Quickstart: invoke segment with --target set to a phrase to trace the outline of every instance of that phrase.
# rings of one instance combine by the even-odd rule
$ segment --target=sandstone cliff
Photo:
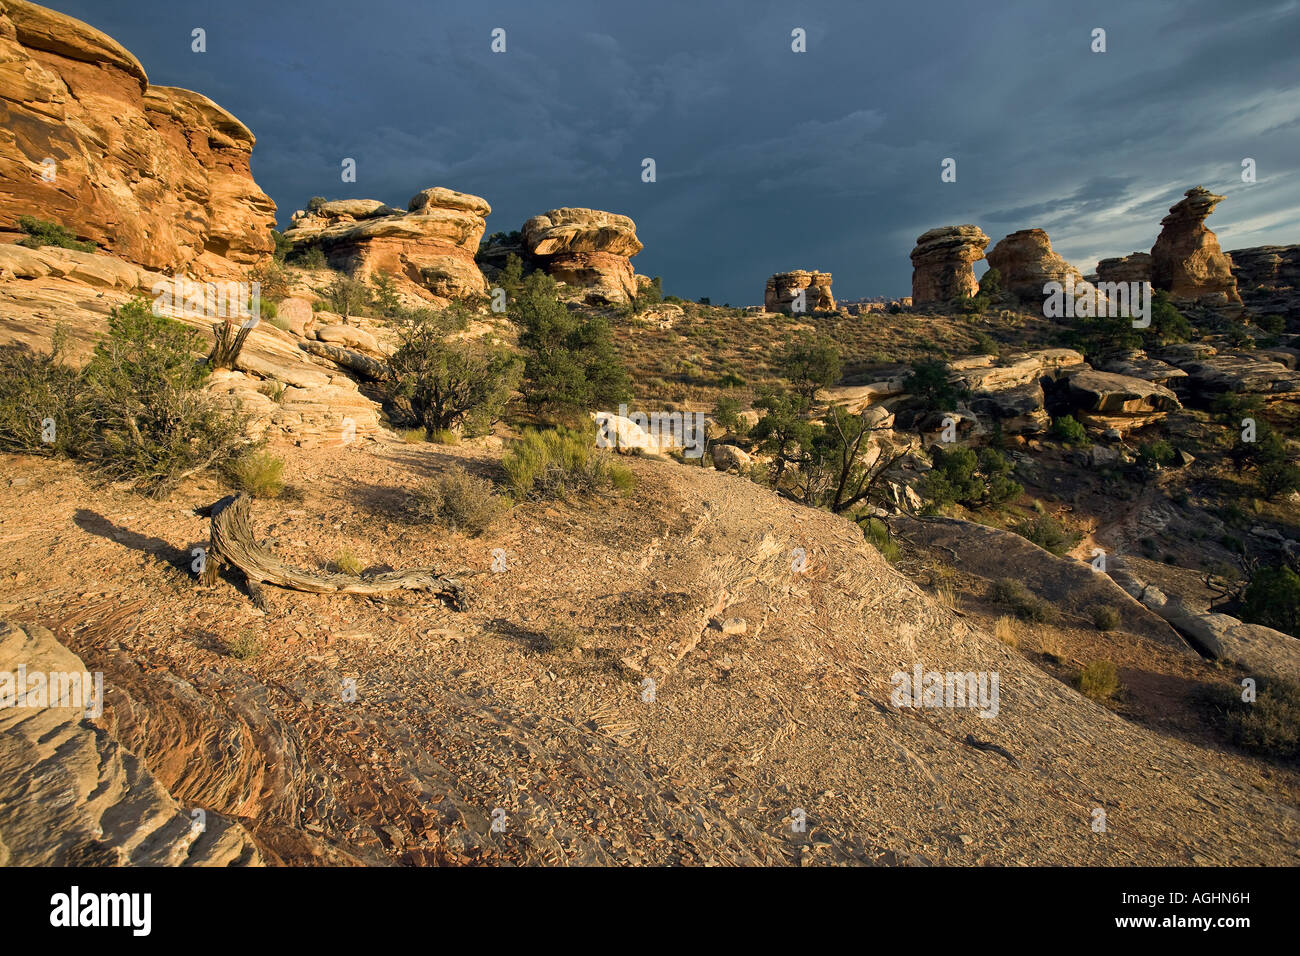
[[[973,271],[974,263],[984,258],[984,251],[990,240],[976,225],[942,227],[930,230],[919,237],[911,256],[914,267],[912,284],[914,305],[918,306],[972,296],[979,290]]]

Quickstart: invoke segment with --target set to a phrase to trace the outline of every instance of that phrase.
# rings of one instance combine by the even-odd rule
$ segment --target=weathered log
[[[431,569],[415,569],[377,573],[364,573],[359,576],[335,573],[313,573],[286,565],[268,548],[257,543],[251,528],[251,496],[241,493],[220,500],[201,512],[211,517],[210,543],[201,580],[206,586],[215,583],[222,561],[227,562],[244,574],[252,597],[260,604],[260,585],[264,583],[286,588],[314,593],[332,593],[358,595],[379,595],[400,590],[423,591],[444,600],[453,610],[463,610],[466,605],[466,593],[462,584]]]

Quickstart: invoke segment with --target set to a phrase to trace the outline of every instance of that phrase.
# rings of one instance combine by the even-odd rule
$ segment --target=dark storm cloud
[[[833,271],[837,298],[909,292],[912,241],[933,226],[972,222],[997,239],[1020,228],[1045,227],[1056,249],[1086,272],[1102,257],[1150,247],[1166,209],[1197,183],[1229,196],[1210,221],[1226,247],[1300,241],[1300,55],[1296,50],[1300,2],[924,3],[883,10],[860,2],[527,2],[225,2],[52,0],[51,5],[110,33],[141,59],[154,82],[198,89],[240,117],[259,137],[253,160],[257,181],[279,203],[281,224],[312,195],[366,197],[401,205],[420,188],[437,184],[484,196],[494,207],[488,231],[516,230],[528,216],[559,205],[586,205],[631,215],[647,248],[635,261],[639,272],[662,275],[669,292],[735,303],[757,302],[767,274],[795,267]],[[949,156],[958,162],[958,182],[940,183],[940,161]],[[489,52],[490,30],[507,29],[508,53]],[[1258,161],[1258,183],[1240,183],[1241,158]],[[1108,53],[1089,52],[1092,28],[1107,29]],[[208,31],[208,53],[189,52],[193,27]],[[357,159],[358,183],[340,182],[342,158]],[[790,30],[807,30],[808,53],[791,53]],[[641,159],[656,159],[658,183],[641,183]]]

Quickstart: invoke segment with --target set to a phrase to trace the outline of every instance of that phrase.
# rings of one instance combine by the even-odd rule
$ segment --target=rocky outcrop
[[[1173,391],[1156,383],[1128,376],[1086,368],[1071,375],[1068,380],[1068,392],[1077,419],[1086,425],[1102,431],[1114,428],[1122,434],[1163,419],[1168,412],[1180,408],[1181,404]]]
[[[1300,316],[1300,245],[1266,246],[1228,251],[1239,295],[1247,308],[1257,315],[1277,314],[1293,317]]]
[[[1241,305],[1230,258],[1222,252],[1214,233],[1204,225],[1204,221],[1224,198],[1198,186],[1187,191],[1184,198],[1170,208],[1170,212],[1161,222],[1162,230],[1151,250],[1151,276],[1154,287],[1168,291],[1174,300],[1212,306]]]
[[[1099,262],[1097,268],[1097,282],[1151,282],[1151,257],[1149,253],[1134,252],[1127,256],[1104,259]]]
[[[1081,273],[1053,251],[1048,234],[1042,229],[1033,228],[1015,232],[1002,239],[987,255],[989,267],[1000,272],[1003,288],[1017,297],[1020,302],[1037,310],[1041,308],[1045,299],[1044,287],[1047,282],[1057,282],[1064,288],[1073,287],[1075,295],[1095,295],[1094,287],[1085,281]]]
[[[1300,372],[1289,369],[1286,365],[1259,354],[1236,352],[1217,354],[1213,348],[1203,347],[1198,349],[1170,346],[1160,356],[1186,373],[1186,387],[1197,405],[1208,406],[1216,396],[1228,394],[1261,396],[1266,403],[1300,401]]]
[[[835,311],[836,307],[831,291],[832,277],[830,273],[800,270],[790,272],[775,274],[767,280],[764,299],[765,309],[769,312],[793,313],[796,300],[803,291],[803,312]]]
[[[974,296],[979,288],[973,272],[973,264],[984,258],[984,251],[990,240],[976,225],[937,227],[921,235],[910,255],[913,264],[912,301],[916,306],[947,302],[953,299]]]
[[[38,674],[82,675],[77,694],[50,700],[47,690],[18,704],[15,697],[0,707],[0,866],[204,865],[255,865],[264,862],[259,848],[242,825],[212,809],[197,815],[177,802],[111,721],[105,731],[105,700],[110,688],[102,672],[98,673],[98,705],[87,707],[85,699],[96,692],[93,671],[42,626],[0,623],[0,673],[24,673],[30,681],[23,691],[35,690],[29,679]],[[178,727],[180,735],[193,737],[195,728]]]
[[[199,93],[170,87],[151,87],[141,63],[116,41],[80,21],[22,0],[0,0],[0,177],[0,231],[17,232],[20,215],[55,221],[83,240],[89,240],[127,260],[160,271],[189,271],[202,277],[234,275],[271,253],[275,205],[254,183],[249,164],[255,137],[239,120]]]
[[[487,282],[473,259],[486,228],[486,217],[492,209],[482,198],[435,186],[418,192],[409,202],[407,211],[396,210],[377,200],[342,200],[327,202],[311,210],[295,212],[285,235],[296,247],[319,245],[332,267],[364,278],[379,271],[400,279],[406,292],[443,301],[487,293]]]
[[[629,259],[644,248],[636,235],[636,224],[628,217],[598,210],[564,207],[530,218],[521,229],[522,246],[527,255],[555,279],[568,285],[591,290],[593,295],[610,302],[627,303],[637,290],[635,274]]]

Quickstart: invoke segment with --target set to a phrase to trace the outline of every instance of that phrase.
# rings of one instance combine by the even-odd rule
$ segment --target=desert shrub
[[[1241,616],[1244,621],[1263,625],[1300,638],[1300,575],[1285,565],[1261,568],[1254,573],[1242,597]]]
[[[993,631],[995,638],[1005,645],[1014,649],[1019,647],[1019,639],[1014,618],[1007,615],[1000,615],[995,621]]]
[[[950,411],[963,396],[961,388],[951,380],[950,369],[946,363],[933,359],[924,359],[912,363],[910,374],[904,379],[904,390],[910,394],[926,408],[931,410]]]
[[[328,262],[323,250],[319,245],[312,244],[298,247],[287,255],[285,260],[287,265],[309,270],[321,270],[327,268]]]
[[[875,517],[869,517],[858,522],[867,541],[873,545],[890,564],[896,563],[900,555],[900,549],[897,543],[893,538],[888,525],[880,519]]]
[[[478,534],[485,532],[498,517],[509,508],[509,503],[496,492],[492,481],[471,475],[460,468],[440,475],[421,484],[411,494],[411,511],[416,518],[437,523],[452,530]]]
[[[225,641],[226,650],[234,657],[240,660],[251,660],[261,655],[265,649],[262,640],[253,631],[245,629]]]
[[[842,375],[843,363],[840,347],[826,335],[804,335],[786,342],[778,357],[777,364],[780,374],[789,381],[794,392],[811,403],[817,390],[835,383]]]
[[[984,448],[977,453],[971,449],[958,447],[948,450],[937,448],[932,452],[933,469],[925,475],[922,486],[924,496],[938,508],[957,503],[973,508],[997,505],[1019,496],[1024,488],[1010,477],[1011,465],[1000,452],[992,448]]]
[[[276,263],[283,264],[288,254],[292,250],[293,246],[292,240],[287,239],[279,230],[272,228],[271,233],[273,244],[273,258]]]
[[[96,243],[80,241],[62,225],[27,215],[18,218],[18,226],[26,235],[16,243],[26,247],[36,249],[46,246],[54,246],[84,252],[94,252],[97,248]]]
[[[1003,291],[1002,279],[999,269],[989,267],[979,281],[979,295],[989,300],[999,297]]]
[[[1280,335],[1286,331],[1286,321],[1283,316],[1275,314],[1260,317],[1255,321],[1259,328],[1273,335]]]
[[[395,320],[398,346],[388,361],[390,372],[386,385],[391,398],[408,402],[413,418],[426,429],[428,436],[458,428],[471,435],[486,434],[500,417],[519,378],[519,359],[508,349],[484,338],[468,339],[455,336],[467,327],[471,313],[462,303],[455,303],[441,311],[421,309],[403,313]]]
[[[548,410],[558,418],[575,418],[584,410],[606,410],[631,398],[630,378],[615,350],[608,321],[598,316],[583,318],[571,312],[558,298],[556,282],[539,270],[523,280],[518,293],[508,305],[507,314],[520,330],[518,344],[527,351],[521,387],[525,403],[534,411]]]
[[[398,434],[408,443],[422,443],[428,440],[428,432],[422,427],[399,429]]]
[[[324,292],[325,297],[330,307],[330,311],[337,313],[346,322],[354,315],[364,315],[369,311],[371,295],[365,283],[361,280],[345,274],[338,274]]]
[[[1114,629],[1120,624],[1120,614],[1114,607],[1099,605],[1092,609],[1091,616],[1094,626],[1101,631],[1109,631]]]
[[[1011,530],[1047,551],[1058,556],[1063,555],[1077,545],[1082,538],[1082,534],[1065,526],[1057,519],[1050,515],[1043,514],[1031,517],[1012,525]]]
[[[984,332],[975,332],[974,337],[978,354],[996,356],[1000,354],[1000,348],[997,342],[988,334]]]
[[[1244,441],[1239,430],[1233,444],[1226,454],[1239,475],[1243,470],[1253,471],[1261,493],[1266,498],[1271,500],[1300,488],[1300,468],[1293,460],[1285,439],[1264,419],[1257,418],[1255,440],[1251,442]],[[1230,427],[1239,428],[1240,417],[1235,415]]]
[[[1215,687],[1206,695],[1204,702],[1208,707],[1210,719],[1233,743],[1248,751],[1275,759],[1300,760],[1300,685],[1283,679],[1258,677],[1256,687],[1256,697],[1253,702],[1242,700],[1242,687]]]
[[[1116,667],[1112,661],[1101,660],[1087,663],[1079,675],[1076,683],[1079,691],[1085,696],[1099,703],[1104,703],[1112,699],[1121,688]]]
[[[269,304],[273,306],[275,302],[288,296],[291,288],[289,275],[283,264],[283,258],[273,258],[250,268],[247,273],[247,280],[251,283],[257,283],[263,306]]]
[[[658,304],[663,300],[661,277],[655,277],[643,287],[639,287],[631,298],[630,307],[633,314],[638,314],[646,309]]]
[[[726,429],[729,434],[742,437],[748,432],[749,428],[747,421],[740,416],[741,404],[737,399],[725,396],[721,396],[717,401],[711,413],[712,417],[716,423]]]
[[[1151,325],[1145,335],[1144,345],[1163,345],[1190,341],[1193,335],[1193,330],[1189,322],[1173,304],[1168,292],[1154,289],[1151,308]]]
[[[1147,467],[1170,465],[1177,459],[1177,453],[1170,443],[1162,439],[1157,439],[1149,443],[1143,443],[1139,445],[1137,455],[1139,463]]]
[[[273,379],[265,382],[259,387],[259,391],[278,404],[282,404],[286,398],[287,387],[285,383]]]
[[[1090,440],[1084,426],[1071,415],[1067,414],[1053,419],[1050,431],[1051,436],[1066,445],[1075,446],[1089,444]]]
[[[33,453],[74,454],[77,448],[82,386],[80,373],[61,361],[66,332],[60,328],[53,333],[50,353],[33,352],[21,346],[0,346],[0,449]]]
[[[455,445],[460,443],[460,434],[451,429],[436,429],[427,435],[427,441],[435,444],[446,445]]]
[[[224,460],[245,443],[242,416],[217,406],[202,389],[211,367],[194,356],[202,346],[202,335],[167,317],[155,315],[146,300],[137,299],[114,309],[108,319],[109,333],[101,339],[83,373],[86,438],[78,452],[108,479],[132,479],[140,489],[163,494],[188,474]]]
[[[215,369],[233,369],[248,337],[252,333],[253,326],[249,321],[236,325],[228,320],[223,320],[215,327],[214,344],[208,358],[209,367]]]
[[[989,600],[1011,612],[1021,619],[1042,623],[1054,621],[1057,616],[1055,609],[1051,604],[1036,596],[1021,582],[1007,577],[991,582],[988,594]]]
[[[609,454],[596,448],[591,430],[560,428],[541,430],[530,429],[510,445],[502,461],[515,500],[557,498],[567,498],[576,494],[591,493],[607,489],[626,490],[632,486],[633,476],[627,468],[614,462]]]
[[[398,313],[401,305],[394,280],[389,274],[381,272],[375,272],[371,277],[372,290],[370,294],[371,303],[375,309],[381,316],[390,317]]]
[[[314,214],[318,212],[328,201],[324,196],[312,196],[309,200],[306,206],[307,211]]]
[[[358,576],[362,570],[362,565],[360,560],[350,548],[341,546],[335,553],[329,564],[329,568],[336,573]]]
[[[259,497],[276,497],[284,490],[283,476],[285,461],[265,451],[248,451],[227,462],[222,469],[228,481],[237,489]]]

